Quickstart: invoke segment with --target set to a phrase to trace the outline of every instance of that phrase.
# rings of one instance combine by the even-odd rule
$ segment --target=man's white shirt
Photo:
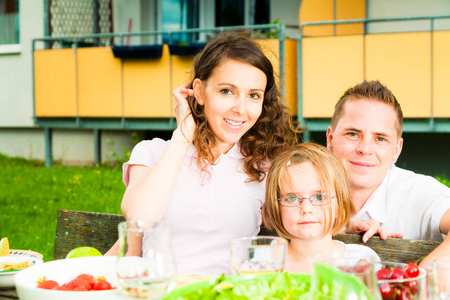
[[[358,220],[361,221],[374,219],[380,223],[381,227],[385,229],[389,232],[401,233],[405,239],[411,239],[443,241],[443,237],[438,226],[443,215],[450,207],[450,188],[439,182],[430,176],[423,175],[399,168],[392,164],[387,175],[381,184],[373,193],[365,204],[356,215],[352,218],[351,222]]]

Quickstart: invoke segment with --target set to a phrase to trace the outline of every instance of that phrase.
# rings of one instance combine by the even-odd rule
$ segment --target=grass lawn
[[[10,158],[0,154],[0,238],[8,237],[11,249],[27,249],[43,253],[45,261],[52,260],[57,217],[59,209],[66,209],[110,213],[121,213],[120,206],[125,187],[122,181],[122,174],[120,166],[113,169],[105,167],[94,168],[90,167],[60,167],[45,168],[42,162],[38,162],[15,158]]]

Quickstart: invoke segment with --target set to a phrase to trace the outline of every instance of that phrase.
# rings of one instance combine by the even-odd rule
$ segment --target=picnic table
[[[12,289],[0,290],[0,298],[1,300],[8,299],[19,299],[16,292],[15,288]]]
[[[53,259],[63,259],[71,249],[82,246],[91,246],[97,248],[100,252],[105,253],[115,242],[118,238],[118,234],[117,225],[126,219],[122,215],[68,210],[60,210],[57,222]],[[389,238],[384,241],[377,236],[372,237],[364,244],[360,235],[346,234],[338,234],[334,238],[345,243],[358,244],[363,244],[373,249],[380,257],[381,261],[402,262],[400,263],[418,262],[437,247],[440,243],[435,241],[413,240]],[[8,289],[4,290],[0,290],[0,300],[15,299],[19,299],[15,289]],[[276,235],[276,233],[262,226],[259,235]]]

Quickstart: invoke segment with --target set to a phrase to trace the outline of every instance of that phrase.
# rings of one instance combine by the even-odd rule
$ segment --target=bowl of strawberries
[[[80,299],[87,300],[103,300],[124,299],[118,293],[116,287],[115,264],[116,260],[116,256],[92,256],[57,260],[43,263],[26,269],[19,272],[15,277],[15,286],[20,300],[76,300]]]
[[[376,273],[379,289],[383,300],[417,300],[421,299],[422,293],[425,293],[426,277],[426,271],[415,263],[411,263],[407,264],[390,262],[378,262],[376,265]]]

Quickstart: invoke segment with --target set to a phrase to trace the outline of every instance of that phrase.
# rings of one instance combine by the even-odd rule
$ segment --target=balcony
[[[396,96],[401,105],[405,117],[403,131],[408,132],[450,132],[450,92],[447,85],[450,80],[450,30],[440,28],[436,30],[436,21],[449,19],[450,16],[436,16],[434,17],[419,17],[388,19],[360,19],[301,23],[301,29],[305,34],[299,37],[298,57],[300,74],[298,86],[301,87],[298,99],[299,121],[307,125],[306,140],[310,131],[325,131],[329,125],[335,104],[346,89],[364,80],[379,80],[390,88]],[[388,22],[418,22],[426,22],[427,30],[410,30],[399,32],[367,32],[367,26]],[[332,30],[333,26],[346,26],[347,34],[336,34],[337,30]],[[351,32],[348,26],[354,26]]]
[[[300,32],[316,32],[310,28],[337,26],[344,30],[332,30],[325,34],[301,34],[295,39],[287,39],[284,35],[284,25],[277,24],[252,26],[246,28],[257,30],[274,30],[277,39],[259,39],[260,43],[280,76],[283,100],[291,111],[306,128],[303,139],[307,142],[312,131],[325,131],[329,125],[336,101],[347,88],[361,81],[378,79],[392,90],[401,104],[405,116],[404,132],[450,132],[450,92],[447,86],[450,79],[450,30],[443,29],[435,30],[435,20],[450,19],[450,16],[437,16],[375,20],[363,19],[301,23]],[[103,129],[130,130],[173,130],[176,125],[172,90],[189,80],[191,63],[196,49],[174,47],[172,43],[160,45],[147,45],[158,49],[159,54],[153,57],[115,57],[114,46],[107,45],[96,47],[80,43],[86,39],[122,40],[121,47],[126,37],[144,35],[156,36],[179,33],[198,33],[199,37],[233,27],[172,31],[144,32],[125,34],[109,34],[52,38],[48,37],[33,40],[34,78],[34,101],[35,123],[46,129],[46,146],[51,148],[51,128],[81,128],[92,129],[96,132]],[[405,32],[366,32],[368,24],[412,20],[429,22],[429,29]],[[48,49],[48,43],[69,41],[69,48],[57,49]],[[36,48],[40,42],[44,47]]]

